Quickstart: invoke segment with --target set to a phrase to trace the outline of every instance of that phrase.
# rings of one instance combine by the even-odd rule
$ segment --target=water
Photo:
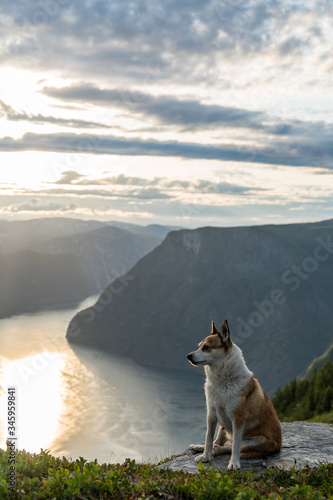
[[[47,311],[0,320],[0,410],[1,414],[0,435],[0,446],[4,448],[7,435],[7,387],[16,385],[17,395],[17,422],[18,448],[33,452],[39,452],[41,448],[50,450],[53,455],[77,458],[81,456],[89,460],[96,459],[100,462],[122,462],[127,458],[133,458],[139,461],[156,461],[187,448],[190,443],[203,441],[205,432],[205,408],[202,373],[195,369],[188,372],[178,372],[141,366],[128,359],[118,357],[85,347],[69,345],[65,337],[67,325],[77,311],[92,304],[95,298],[90,298],[76,309],[67,310]]]

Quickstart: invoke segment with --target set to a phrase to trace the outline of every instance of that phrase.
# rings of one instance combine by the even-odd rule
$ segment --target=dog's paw
[[[202,444],[191,444],[189,447],[190,450],[197,452],[203,452],[204,450],[204,445]]]
[[[198,463],[200,462],[204,463],[209,462],[213,460],[213,455],[210,456],[204,453],[205,454],[201,454],[195,457],[195,461]]]
[[[228,470],[230,471],[239,470],[241,468],[240,463],[240,461],[235,459],[231,458],[228,465]]]

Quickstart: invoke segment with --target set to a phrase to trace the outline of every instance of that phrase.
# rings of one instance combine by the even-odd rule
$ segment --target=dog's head
[[[192,365],[209,365],[218,359],[220,359],[225,356],[232,346],[232,341],[230,337],[230,332],[227,320],[225,320],[218,331],[212,321],[212,327],[211,334],[204,339],[199,344],[199,348],[186,356]]]

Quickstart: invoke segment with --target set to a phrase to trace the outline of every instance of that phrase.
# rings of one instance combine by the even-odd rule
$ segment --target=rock
[[[285,469],[289,469],[292,467],[302,468],[307,464],[312,467],[317,465],[321,462],[328,462],[333,463],[333,424],[328,424],[303,422],[282,423],[282,447],[279,453],[260,459],[241,459],[241,470],[248,471],[255,469],[260,472],[264,472],[265,468],[277,467]],[[182,454],[173,458],[157,467],[160,469],[169,469],[175,471],[181,471],[193,473],[198,472],[198,465],[194,459],[195,453],[190,450],[187,450]],[[214,459],[211,463],[205,464],[206,467],[212,467],[216,471],[220,471],[227,468],[230,456],[228,455],[220,455]]]

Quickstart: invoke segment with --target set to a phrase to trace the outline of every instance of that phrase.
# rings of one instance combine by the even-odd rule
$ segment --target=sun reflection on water
[[[14,361],[2,360],[2,378],[3,382],[0,400],[1,413],[4,417],[0,420],[6,423],[7,409],[7,387],[16,386],[16,420],[17,448],[26,450],[33,453],[39,452],[41,448],[49,449],[57,435],[60,420],[63,409],[64,393],[62,371],[64,364],[64,358],[62,354],[45,351],[36,355],[23,358]],[[6,425],[3,425],[1,431],[1,447],[5,447],[7,435]]]
[[[0,320],[0,448],[6,447],[7,429],[7,389],[11,386],[17,387],[17,448],[39,454],[40,448],[48,449],[52,455],[76,458],[82,456],[89,461],[97,459],[100,463],[121,462],[127,457],[138,460],[162,458],[185,448],[188,442],[193,441],[196,435],[204,432],[204,402],[202,408],[202,427],[200,418],[197,428],[193,424],[193,411],[197,411],[198,390],[202,394],[201,387],[192,375],[187,379],[182,377],[179,385],[178,375],[174,376],[162,371],[142,367],[129,360],[83,346],[70,346],[65,339],[66,326],[77,310],[43,312]],[[84,308],[91,304],[86,302],[79,307]]]

